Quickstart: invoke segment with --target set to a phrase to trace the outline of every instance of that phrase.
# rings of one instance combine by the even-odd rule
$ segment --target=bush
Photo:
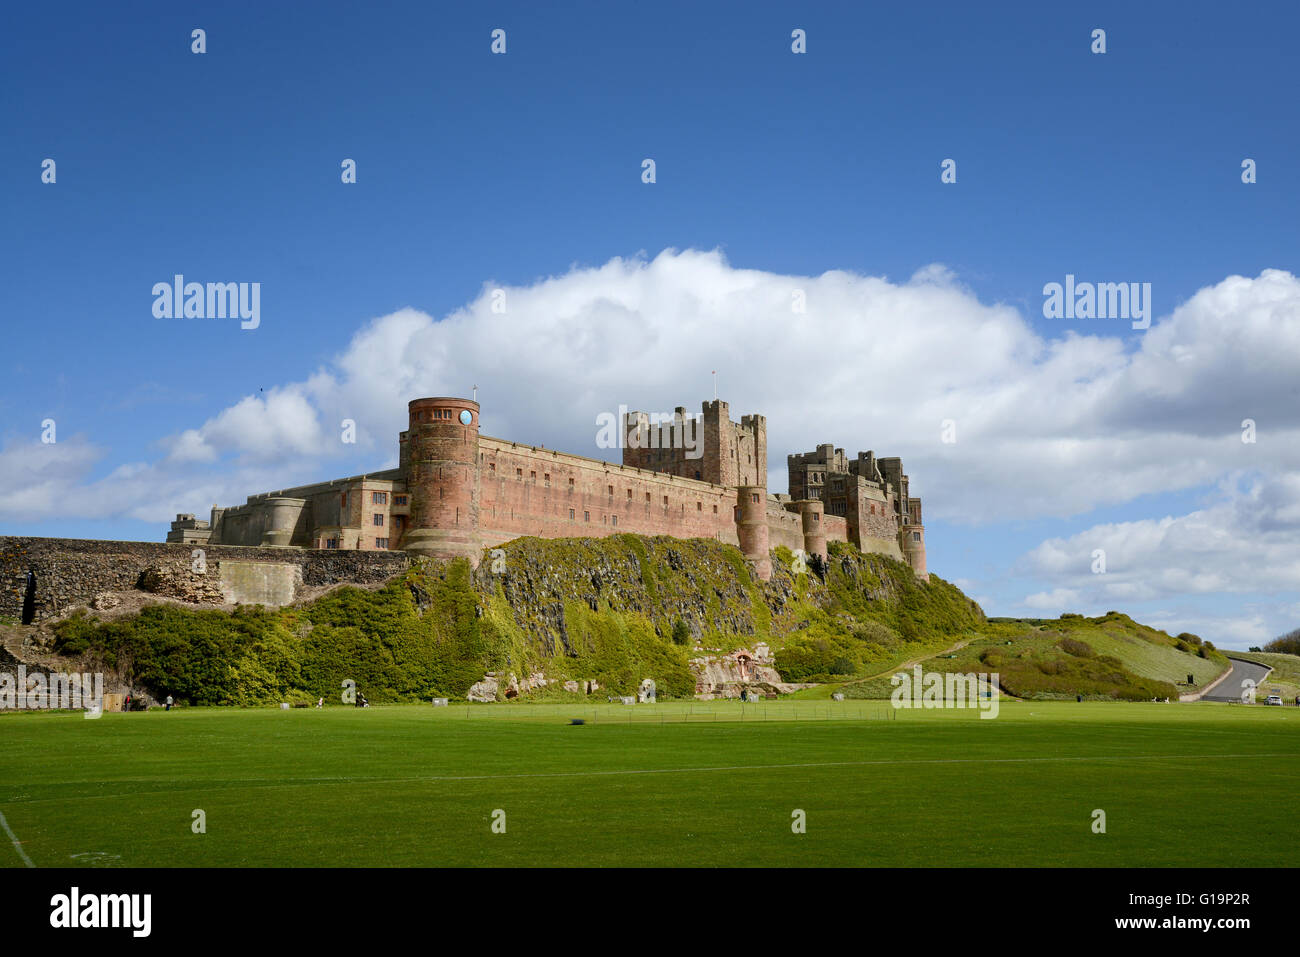
[[[672,629],[671,638],[674,645],[685,646],[691,644],[692,640],[690,629],[683,620],[677,619],[674,624]]]
[[[1057,641],[1057,646],[1068,654],[1076,657],[1085,658],[1090,658],[1095,657],[1096,653],[1087,643],[1073,638],[1065,637]]]
[[[1275,639],[1264,646],[1264,651],[1269,652],[1300,655],[1300,629],[1296,629]]]

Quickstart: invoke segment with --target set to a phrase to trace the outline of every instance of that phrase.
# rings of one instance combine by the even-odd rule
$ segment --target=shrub
[[[1095,656],[1095,651],[1085,642],[1069,637],[1064,637],[1057,642],[1057,646],[1070,655],[1082,658],[1091,658]]]
[[[692,638],[691,633],[689,628],[683,620],[677,619],[674,624],[672,630],[671,637],[673,644],[681,646],[690,645]]]

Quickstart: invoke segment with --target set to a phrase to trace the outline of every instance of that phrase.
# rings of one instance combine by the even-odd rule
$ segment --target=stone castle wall
[[[738,543],[734,514],[736,490],[722,486],[481,436],[479,474],[480,498],[478,517],[482,540],[487,546],[525,535],[544,537],[601,537],[614,534],[668,535],[685,538],[710,538],[734,545]]]
[[[190,568],[195,545],[0,536],[0,619],[20,621],[27,570],[32,569],[37,577],[36,614],[38,620],[89,603],[98,592],[134,590],[145,570],[157,566]],[[320,550],[203,545],[207,579],[237,600],[276,603],[289,596],[296,581],[306,586],[379,583],[409,567],[410,558],[403,552]]]

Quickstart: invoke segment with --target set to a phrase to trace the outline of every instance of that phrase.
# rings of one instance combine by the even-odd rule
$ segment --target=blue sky
[[[1265,270],[1296,273],[1299,201],[1294,4],[816,4],[633,4],[291,5],[139,4],[15,8],[0,44],[6,96],[1,151],[6,352],[0,384],[0,532],[160,540],[170,516],[273,487],[381,467],[393,453],[405,390],[458,395],[479,384],[487,432],[592,454],[592,416],[623,403],[666,410],[710,397],[712,368],[734,413],[765,411],[773,427],[773,489],[784,491],[783,455],[823,442],[903,456],[926,507],[930,566],[1004,615],[1128,609],[1140,618],[1244,647],[1300,624],[1300,557],[1289,552],[1298,394],[1293,281],[1261,282]],[[865,313],[854,292],[804,326],[764,313],[746,337],[736,276],[829,291],[838,275],[883,278],[893,291]],[[1151,283],[1155,326],[1043,319],[1043,285],[1065,277]],[[262,324],[155,319],[150,288],[178,272],[195,281],[260,281]],[[364,433],[357,448],[316,450],[247,435],[266,396],[295,397],[323,423],[345,395]],[[1090,554],[1091,537],[1130,559],[1122,581],[1078,577],[1051,554]],[[962,362],[960,340],[1004,321],[1023,362]],[[926,416],[942,396],[981,440],[937,450]],[[645,333],[644,363],[599,353],[606,327]],[[575,348],[517,357],[508,345],[563,320],[550,334]],[[787,334],[819,347],[796,367],[765,367]],[[1092,410],[1017,429],[1013,404]],[[485,290],[511,290],[514,328],[484,318]],[[1250,536],[1270,535],[1269,575],[1250,574]],[[386,374],[355,338],[369,328],[396,366]],[[1231,445],[1246,416],[1261,421],[1258,447]],[[1168,371],[1192,353],[1206,360],[1192,383]],[[176,436],[202,436],[205,458],[177,456]],[[1242,289],[1194,300],[1235,275],[1253,282]],[[43,419],[57,422],[58,450],[38,443]],[[638,264],[632,278],[606,275],[614,259]],[[940,161],[957,160],[957,183],[940,183]],[[357,161],[357,184],[340,183],[342,159]],[[490,54],[493,28],[506,30],[507,54]],[[1258,183],[1240,182],[1244,157],[1258,162]],[[792,29],[807,31],[807,54],[790,52]],[[1090,52],[1092,29],[1106,30],[1107,53]],[[190,52],[193,28],[206,30],[207,53]],[[40,182],[44,158],[57,161],[57,183]],[[669,269],[664,250],[700,253]],[[640,181],[645,157],[656,160],[656,183]],[[1251,333],[1216,341],[1214,326]]]

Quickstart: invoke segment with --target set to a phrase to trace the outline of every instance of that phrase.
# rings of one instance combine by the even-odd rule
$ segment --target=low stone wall
[[[0,536],[0,619],[20,620],[27,570],[36,574],[36,619],[61,614],[75,606],[88,604],[98,592],[134,590],[147,567],[163,564],[192,564],[195,546],[184,544]],[[410,560],[404,552],[204,546],[205,575],[234,601],[277,603],[300,583],[307,587],[381,582],[409,567]],[[281,566],[280,570],[247,568],[251,565]]]

